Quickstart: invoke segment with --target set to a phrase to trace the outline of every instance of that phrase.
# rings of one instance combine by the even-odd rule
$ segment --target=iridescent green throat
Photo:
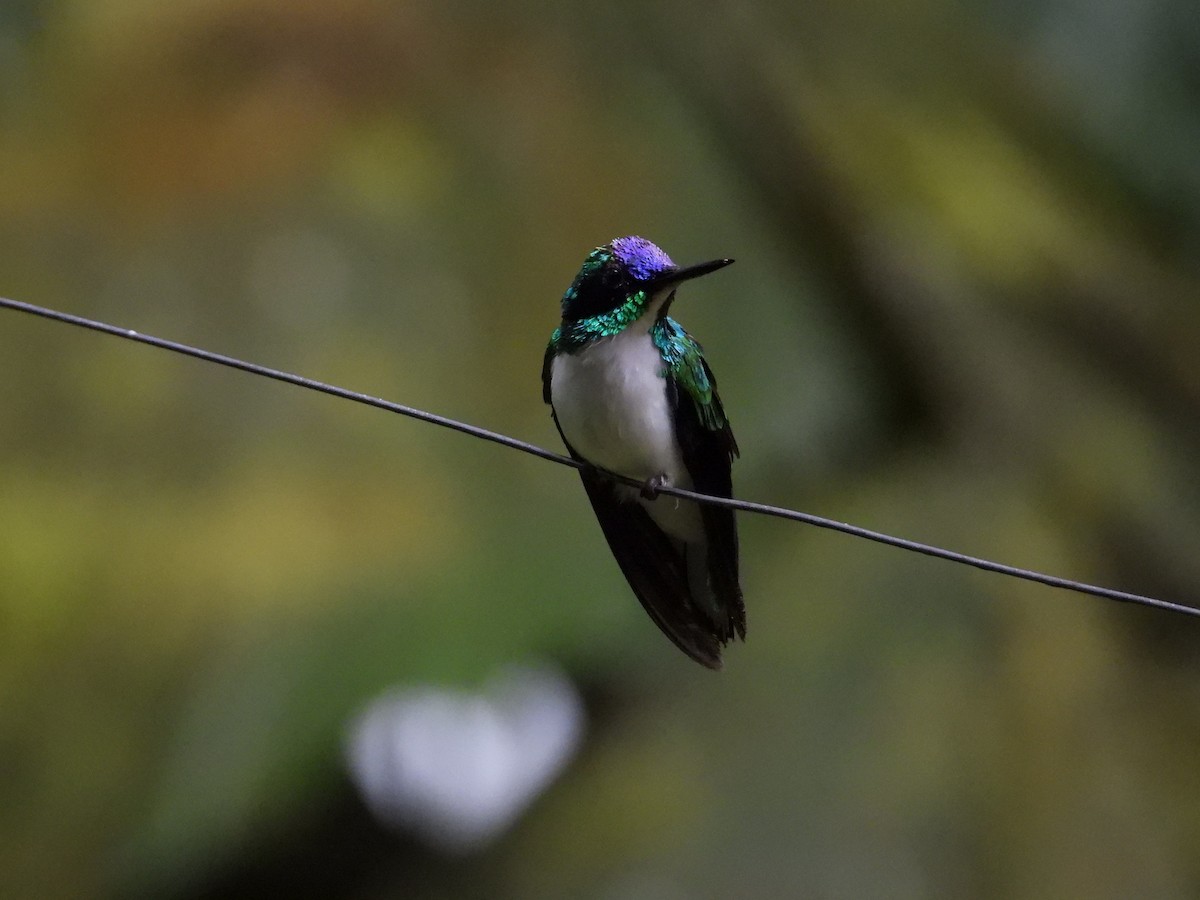
[[[649,294],[643,290],[633,294],[620,306],[606,313],[563,324],[552,333],[551,346],[557,352],[574,353],[597,340],[617,335],[639,318],[646,312],[649,300]]]

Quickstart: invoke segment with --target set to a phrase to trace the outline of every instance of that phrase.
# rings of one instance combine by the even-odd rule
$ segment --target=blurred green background
[[[205,0],[7,0],[0,8],[0,293],[273,365],[559,447],[537,376],[561,295],[588,249],[624,233],[646,234],[682,263],[730,254],[739,265],[684,292],[675,313],[706,345],[743,451],[737,493],[1022,565],[1187,603],[1200,600],[1200,34],[1193,0],[1088,5],[1075,0],[649,4]],[[0,894],[8,898],[445,897],[1187,898],[1200,895],[1200,628],[1193,620],[1052,591],[780,521],[741,517],[749,634],[716,676],[689,662],[656,631],[627,590],[571,471],[432,427],[65,326],[0,311]],[[341,759],[348,721],[390,686],[431,685],[478,691],[503,665],[553,661],[581,688],[590,720],[579,754],[511,829],[479,849],[454,853],[375,825],[355,796]]]

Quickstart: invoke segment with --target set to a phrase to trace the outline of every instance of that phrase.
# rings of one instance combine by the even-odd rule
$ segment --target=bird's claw
[[[649,500],[653,500],[657,498],[662,487],[668,485],[669,481],[668,476],[661,472],[646,480],[643,484],[640,491],[642,498]]]

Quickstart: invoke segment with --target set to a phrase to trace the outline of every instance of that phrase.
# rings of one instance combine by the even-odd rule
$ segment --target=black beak
[[[663,274],[656,280],[661,286],[672,285],[703,276],[716,271],[734,262],[731,258],[723,258],[710,261],[678,269]]]

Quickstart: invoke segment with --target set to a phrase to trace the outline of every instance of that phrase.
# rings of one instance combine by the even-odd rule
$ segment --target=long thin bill
[[[663,282],[678,283],[703,276],[716,271],[734,262],[731,258],[722,258],[679,269],[674,272],[664,276]]]

